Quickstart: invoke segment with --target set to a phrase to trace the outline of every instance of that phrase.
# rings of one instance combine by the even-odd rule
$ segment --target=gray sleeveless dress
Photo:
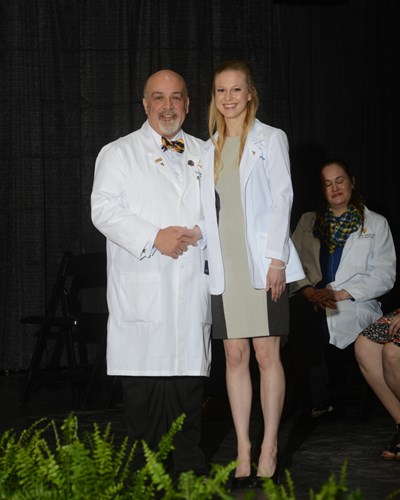
[[[238,162],[240,143],[240,137],[227,137],[222,153],[222,167],[216,188],[220,199],[219,227],[225,274],[225,290],[222,296],[213,296],[212,302],[213,324],[212,332],[215,339],[239,338],[248,338],[273,335],[288,335],[288,302],[286,293],[277,303],[272,302],[264,290],[257,290],[253,288],[250,279],[245,239],[245,230],[243,214],[240,198],[240,183]]]

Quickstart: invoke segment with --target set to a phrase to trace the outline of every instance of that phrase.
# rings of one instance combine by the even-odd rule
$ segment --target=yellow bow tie
[[[184,142],[182,138],[178,139],[175,141],[171,141],[166,138],[163,135],[161,139],[162,141],[162,145],[161,149],[165,152],[168,149],[172,149],[177,152],[179,153],[183,153],[184,149]]]

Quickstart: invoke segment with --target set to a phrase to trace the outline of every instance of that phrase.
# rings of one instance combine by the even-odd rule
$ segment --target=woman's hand
[[[159,250],[161,254],[166,255],[174,259],[176,259],[185,252],[186,252],[188,247],[187,243],[181,240],[182,236],[187,228],[182,227],[178,226],[170,226],[163,229],[160,229],[157,234],[154,243],[154,247]]]
[[[394,334],[400,330],[400,314],[399,314],[393,318],[389,326],[388,330],[389,334],[393,336]]]
[[[184,227],[184,231],[180,239],[180,241],[186,244],[187,245],[197,246],[197,242],[202,238],[202,234],[200,229],[197,225],[192,228],[193,229],[185,228]]]
[[[276,259],[271,259],[271,266],[268,271],[266,281],[266,289],[267,291],[271,290],[271,298],[275,303],[280,298],[286,287],[286,276],[285,269],[286,267],[284,262]],[[275,269],[280,268],[282,269]]]
[[[351,298],[351,295],[345,290],[333,290],[329,288],[315,289],[311,287],[307,287],[303,293],[306,297],[309,302],[315,306],[314,309],[316,310],[317,308],[324,309],[328,308],[333,309],[337,309],[336,303],[343,300],[347,300]]]
[[[336,301],[334,291],[326,288],[322,289],[316,289],[310,286],[303,289],[302,293],[313,306],[314,310],[316,311],[319,309],[325,310],[327,308],[336,309]]]

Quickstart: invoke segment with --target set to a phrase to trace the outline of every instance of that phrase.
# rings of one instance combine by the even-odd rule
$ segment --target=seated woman
[[[295,384],[300,392],[301,404],[306,405],[307,413],[311,408],[311,416],[319,417],[333,410],[332,384],[335,378],[332,374],[349,356],[353,356],[353,344],[359,332],[383,314],[378,298],[391,290],[394,284],[396,261],[395,250],[391,232],[387,221],[383,216],[371,211],[366,207],[357,191],[354,177],[345,163],[340,160],[330,160],[323,165],[320,171],[323,199],[317,212],[307,212],[301,216],[292,238],[302,262],[306,278],[290,285],[290,315],[293,334],[288,338],[292,357]]]
[[[381,453],[381,457],[385,460],[400,460],[400,308],[380,318],[362,331],[356,340],[355,345],[356,357],[363,375],[374,392],[395,422],[397,430],[391,442]]]

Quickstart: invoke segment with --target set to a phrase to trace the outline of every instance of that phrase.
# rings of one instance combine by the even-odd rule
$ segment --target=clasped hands
[[[351,299],[351,295],[345,290],[333,290],[328,288],[316,289],[310,286],[304,289],[302,293],[313,306],[314,310],[316,311],[319,309],[325,310],[326,308],[335,309],[337,308],[336,302],[343,300]]]
[[[174,259],[176,259],[188,250],[189,245],[193,246],[197,246],[197,242],[201,239],[202,235],[200,228],[197,225],[190,229],[190,228],[179,226],[170,226],[163,229],[160,229],[154,241],[154,247],[161,253]]]

